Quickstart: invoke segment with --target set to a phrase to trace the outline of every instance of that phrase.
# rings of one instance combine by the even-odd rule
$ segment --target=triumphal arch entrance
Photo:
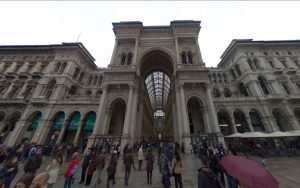
[[[95,124],[92,135],[89,137],[88,146],[94,144],[97,137],[109,136],[120,137],[121,145],[128,143],[138,142],[142,140],[166,140],[175,141],[189,145],[194,134],[215,133],[219,136],[221,136],[211,94],[211,86],[208,77],[208,72],[202,59],[200,48],[198,42],[198,36],[200,29],[200,21],[191,21],[172,21],[169,26],[143,26],[142,22],[125,22],[113,23],[113,30],[116,36],[115,45],[108,68],[103,70],[102,94]]]

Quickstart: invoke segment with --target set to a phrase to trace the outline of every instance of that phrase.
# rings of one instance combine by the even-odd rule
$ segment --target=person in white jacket
[[[49,178],[47,182],[48,184],[48,188],[51,188],[55,182],[57,182],[58,177],[60,168],[63,162],[63,155],[57,155],[57,156],[53,158],[49,165],[47,166],[46,170],[49,174]]]
[[[144,159],[143,150],[142,145],[141,145],[138,151],[138,161],[139,163],[138,170],[141,171],[142,163]]]

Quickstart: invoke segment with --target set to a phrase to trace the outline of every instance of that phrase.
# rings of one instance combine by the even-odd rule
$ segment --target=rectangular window
[[[287,67],[286,62],[285,61],[281,61],[281,62],[286,69]]]
[[[296,85],[300,91],[300,82],[298,82],[300,81],[296,82]]]
[[[297,67],[299,68],[300,66],[298,61],[296,59],[294,62]]]
[[[290,94],[290,91],[288,86],[287,83],[282,83],[282,85],[284,89],[287,94]]]
[[[275,68],[274,65],[273,61],[269,61],[269,63],[271,67],[271,68]]]

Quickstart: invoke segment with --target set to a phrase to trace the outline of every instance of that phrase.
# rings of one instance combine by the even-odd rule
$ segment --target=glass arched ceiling
[[[170,80],[168,76],[164,73],[160,71],[155,71],[148,75],[145,81],[146,86],[151,105],[154,112],[158,110],[164,110],[166,106],[168,98],[168,96],[170,88]]]

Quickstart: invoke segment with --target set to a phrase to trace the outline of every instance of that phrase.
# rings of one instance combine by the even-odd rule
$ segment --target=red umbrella
[[[221,161],[221,163],[224,168],[228,174],[234,177],[238,180],[243,184],[244,184],[250,188],[278,188],[279,186],[277,181],[265,168],[260,165],[255,161],[247,159],[246,157],[240,156],[230,155],[226,155],[228,156],[223,157]]]

